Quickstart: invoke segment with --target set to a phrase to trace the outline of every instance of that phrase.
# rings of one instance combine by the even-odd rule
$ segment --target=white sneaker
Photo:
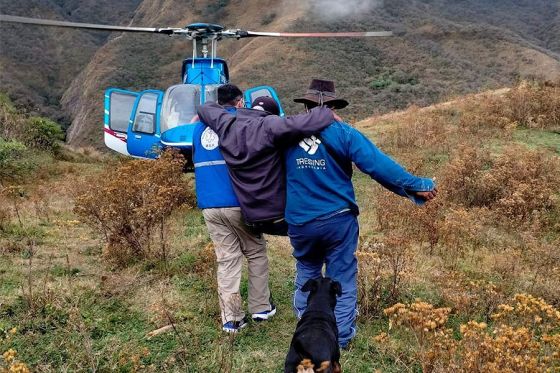
[[[261,321],[265,321],[269,319],[275,315],[276,313],[276,306],[273,304],[271,304],[271,309],[269,310],[253,314],[252,315],[252,319],[257,322]]]

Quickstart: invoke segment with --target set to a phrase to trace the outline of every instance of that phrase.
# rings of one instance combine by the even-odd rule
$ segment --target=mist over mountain
[[[191,1],[177,0],[76,1],[25,0],[14,4],[0,0],[0,13],[87,22],[152,26],[182,26],[194,22],[217,22],[229,28],[269,31],[338,31],[393,30],[397,36],[385,39],[257,39],[221,42],[217,53],[228,60],[232,81],[244,88],[264,84],[276,87],[289,113],[299,110],[291,99],[305,91],[312,76],[336,80],[338,94],[352,102],[341,114],[350,120],[362,119],[377,113],[403,108],[412,104],[427,105],[454,95],[509,85],[523,78],[556,79],[560,78],[560,17],[558,0],[397,0],[344,2],[346,9],[331,0],[295,1],[249,0]],[[67,137],[71,143],[101,145],[103,90],[110,86],[137,90],[149,88],[164,89],[180,81],[181,60],[193,53],[187,41],[160,35],[112,34],[2,24],[1,29],[0,90],[7,91],[17,104],[38,110],[56,119],[65,117],[72,121]]]

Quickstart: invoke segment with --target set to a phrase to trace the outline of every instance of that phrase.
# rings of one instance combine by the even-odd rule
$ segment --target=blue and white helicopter
[[[161,149],[168,147],[177,148],[189,158],[191,153],[197,108],[206,102],[217,101],[217,88],[229,81],[228,67],[225,60],[216,56],[217,45],[220,40],[228,38],[238,39],[252,37],[308,37],[312,38],[325,37],[384,37],[393,36],[391,31],[360,32],[294,33],[248,31],[239,29],[226,29],[218,24],[194,23],[182,28],[156,28],[117,26],[59,21],[6,15],[0,15],[0,22],[7,22],[106,31],[152,33],[182,36],[193,43],[193,55],[182,62],[181,83],[170,87],[165,92],[158,90],[146,90],[137,92],[116,88],[110,88],[105,91],[104,114],[104,141],[106,146],[119,153],[139,158],[156,158]],[[284,115],[278,95],[272,87],[264,85],[245,90],[245,102],[249,105],[256,98],[262,96],[272,97],[279,103],[281,115]]]

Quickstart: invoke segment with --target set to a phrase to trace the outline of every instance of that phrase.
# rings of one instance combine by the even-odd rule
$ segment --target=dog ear
[[[339,298],[342,294],[342,288],[341,284],[337,281],[333,281],[331,284],[331,291],[337,295]]]
[[[317,289],[317,280],[313,279],[309,279],[304,285],[301,289],[301,291],[306,292],[312,291]]]

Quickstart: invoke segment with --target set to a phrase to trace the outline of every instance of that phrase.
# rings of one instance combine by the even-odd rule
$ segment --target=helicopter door
[[[277,103],[279,107],[280,111],[280,116],[284,116],[285,114],[282,107],[281,103],[276,92],[272,87],[268,86],[258,86],[245,91],[244,99],[247,107],[251,108],[251,104],[256,98],[264,96],[273,98]]]
[[[146,158],[157,158],[159,150],[163,147],[160,141],[160,114],[163,92],[155,90],[142,91],[136,101],[129,124],[127,134],[127,147],[129,154],[135,157]]]
[[[129,155],[127,148],[127,133],[129,122],[134,105],[139,94],[134,92],[113,88],[105,90],[104,113],[104,141],[106,146],[113,150],[125,155]]]

